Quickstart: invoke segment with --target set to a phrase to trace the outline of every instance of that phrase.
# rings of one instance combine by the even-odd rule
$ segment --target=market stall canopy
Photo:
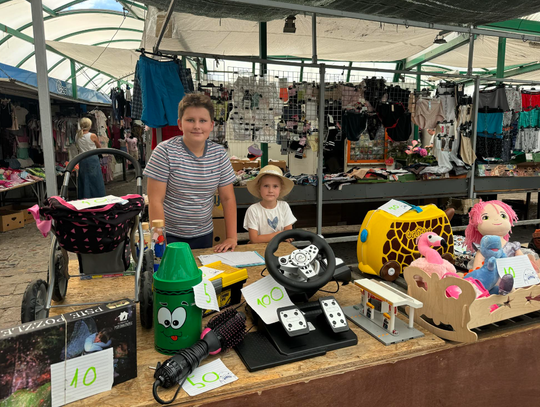
[[[128,0],[95,2],[91,0],[43,0],[45,36],[50,41],[77,43],[85,45],[94,45],[102,50],[109,46],[124,49],[133,49],[139,47],[144,27],[146,8],[144,4]],[[31,8],[30,2],[25,0],[0,1],[0,62],[8,65],[35,72],[35,65]],[[107,92],[109,83],[116,85],[108,75],[101,73],[97,66],[101,59],[96,57],[87,64],[89,68],[77,65],[77,84]],[[63,80],[71,80],[71,65],[69,59],[49,49],[47,53],[48,75]],[[93,9],[98,4],[102,7],[108,7],[108,10]]]
[[[323,60],[362,61],[393,61],[404,58],[424,50],[431,45],[438,31],[411,27],[397,26],[346,18],[317,17],[317,50],[318,58]],[[185,51],[233,56],[259,56],[259,26],[257,22],[230,18],[217,18],[196,16],[183,13],[173,13],[169,27],[160,46],[161,51]],[[292,56],[311,59],[312,46],[312,17],[297,15],[296,20],[296,34],[283,34],[283,20],[270,21],[267,25],[268,56]],[[144,48],[152,49],[159,34],[162,22],[162,14],[154,7],[149,7],[142,43]]]
[[[353,12],[382,17],[396,18],[434,23],[439,23],[461,25],[477,25],[492,22],[504,21],[537,12],[540,8],[540,1],[536,0],[442,0],[417,0],[413,1],[391,0],[289,0],[283,3],[320,7],[347,12]],[[271,7],[264,6],[265,1],[260,1],[260,5],[251,5],[225,0],[221,1],[209,0],[194,0],[190,1],[176,1],[174,11],[196,15],[218,18],[235,18],[254,21],[264,21],[281,20],[293,13],[285,8]],[[161,10],[167,10],[171,0],[145,0],[145,4],[157,7]],[[273,3],[281,3],[279,0]]]
[[[64,42],[50,41],[46,41],[47,45],[64,55],[84,65],[90,66],[115,78],[127,80],[132,80],[135,70],[135,66],[140,55],[140,53],[130,49],[123,49],[108,47],[108,48]]]
[[[37,77],[36,73],[13,67],[0,63],[0,93],[34,99],[38,99]],[[78,86],[78,99],[76,100],[71,97],[72,93],[71,83],[49,77],[48,79],[50,96],[52,99],[73,102],[86,102],[95,106],[110,105],[111,101],[108,97],[96,91]]]
[[[506,50],[505,55],[506,65],[519,65],[538,61],[540,58],[540,50],[535,42],[524,42],[520,40],[506,39]],[[475,42],[474,49],[473,68],[493,68],[497,66],[498,44],[498,38],[481,36]],[[461,67],[466,67],[468,63],[469,44],[466,44],[450,53],[445,54],[432,60],[431,63],[438,65],[447,65]]]

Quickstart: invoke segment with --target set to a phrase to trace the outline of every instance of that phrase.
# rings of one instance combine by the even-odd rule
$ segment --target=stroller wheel
[[[66,295],[68,282],[68,277],[67,279],[68,272],[69,258],[67,252],[61,248],[56,250],[54,255],[55,277],[55,282],[54,280],[52,299],[57,302],[60,302],[64,300]]]
[[[154,269],[154,256],[153,251],[152,249],[148,249],[144,251],[142,267],[142,271],[149,271],[153,273]]]
[[[46,308],[47,296],[47,283],[43,280],[39,279],[31,282],[27,287],[23,296],[21,311],[21,322],[23,323],[30,322],[35,320],[47,318],[49,314],[49,310]]]
[[[141,274],[139,284],[140,312],[140,316],[141,326],[147,329],[152,328],[153,320],[153,294],[152,290],[153,280],[153,271],[144,270]]]

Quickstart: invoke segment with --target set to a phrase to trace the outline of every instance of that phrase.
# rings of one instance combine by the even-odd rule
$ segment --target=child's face
[[[511,228],[510,219],[508,215],[501,207],[497,205],[492,205],[490,204],[485,207],[483,212],[481,216],[481,222],[478,226],[478,231],[484,236],[489,235],[504,236],[510,232]]]
[[[203,143],[209,136],[214,127],[214,123],[211,119],[209,111],[203,107],[187,107],[184,112],[182,118],[178,120],[178,125],[184,134],[184,139],[189,142],[196,142]]]
[[[279,177],[268,175],[261,178],[259,182],[259,190],[263,201],[276,201],[281,193],[281,180]]]

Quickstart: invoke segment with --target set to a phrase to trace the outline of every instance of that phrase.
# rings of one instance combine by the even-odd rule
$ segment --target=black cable
[[[162,404],[170,404],[175,400],[183,384],[187,378],[199,365],[202,359],[204,359],[208,354],[208,345],[203,341],[199,341],[190,348],[182,350],[176,355],[169,359],[162,365],[159,365],[154,376],[156,379],[153,386],[153,393],[155,400]],[[179,383],[177,390],[174,396],[171,400],[165,401],[159,397],[157,388],[161,386],[168,388],[172,386],[174,381]],[[186,372],[182,372],[182,366],[177,362],[182,362],[182,357],[187,363],[188,368]]]
[[[337,290],[332,292],[333,291],[329,291],[321,289],[317,290],[319,291],[327,293],[334,294],[338,293],[340,288],[339,282],[336,280],[331,280],[335,282],[336,282],[337,286]]]
[[[264,274],[263,274],[265,270],[266,272],[267,268],[265,267],[261,272],[261,276],[264,277]]]

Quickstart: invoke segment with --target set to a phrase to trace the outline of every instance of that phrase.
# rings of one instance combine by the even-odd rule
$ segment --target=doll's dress
[[[520,242],[507,242],[505,246],[504,245],[503,250],[507,257],[513,257],[515,256],[517,251],[521,250],[521,246]]]

